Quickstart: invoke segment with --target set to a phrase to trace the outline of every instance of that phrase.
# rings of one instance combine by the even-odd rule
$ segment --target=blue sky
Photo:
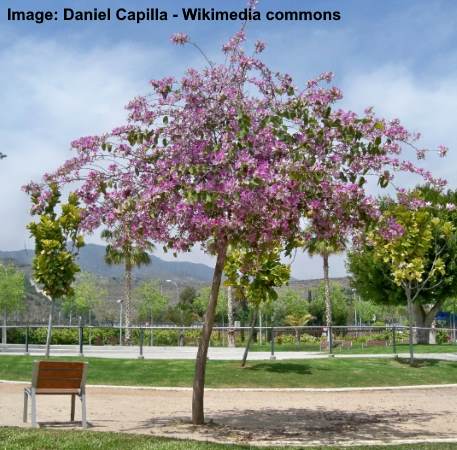
[[[216,7],[220,9],[242,9],[246,2],[236,0],[215,2],[187,0],[173,2],[124,0],[90,1],[83,0],[3,1],[0,11],[0,81],[2,86],[0,117],[0,150],[9,155],[0,164],[0,224],[0,249],[13,250],[32,246],[24,227],[29,219],[27,198],[19,189],[28,179],[38,179],[42,173],[53,169],[70,156],[69,142],[78,136],[99,133],[123,122],[125,117],[124,105],[135,95],[148,92],[147,80],[170,74],[179,75],[189,66],[202,66],[202,58],[190,48],[174,47],[168,42],[171,32],[186,31],[213,59],[218,60],[221,44],[240,27],[237,22],[183,22],[175,19],[165,22],[122,23],[118,22],[53,22],[41,24],[12,22],[6,20],[6,9],[60,10],[65,7],[81,9],[125,8],[134,10],[155,7],[178,13],[182,7]],[[312,0],[282,1],[262,0],[259,10],[339,10],[343,14],[340,22],[253,22],[248,25],[248,38],[265,40],[268,45],[265,58],[273,67],[291,74],[300,84],[323,71],[335,71],[337,83],[345,93],[344,106],[360,112],[366,106],[374,106],[378,113],[387,117],[399,117],[410,129],[423,132],[423,146],[435,146],[442,143],[450,147],[448,160],[431,159],[425,163],[437,174],[447,178],[452,187],[456,187],[457,140],[455,131],[457,123],[457,2],[453,0],[388,0],[378,1],[356,0]],[[320,260],[297,254],[293,266],[293,276],[301,278],[321,277]],[[343,257],[333,259],[333,276],[345,275]],[[211,263],[210,259],[197,250],[181,259]],[[404,183],[413,185],[416,179],[405,178]]]

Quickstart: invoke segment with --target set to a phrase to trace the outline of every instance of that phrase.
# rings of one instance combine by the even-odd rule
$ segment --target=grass
[[[37,430],[9,427],[0,427],[0,450],[53,450],[124,449],[131,448],[137,450],[155,449],[170,450],[241,450],[256,448],[248,445],[229,445],[163,438],[107,432],[59,430]],[[369,446],[369,450],[377,450],[389,448],[399,450],[446,450],[457,449],[457,443],[447,443],[445,444],[420,444],[385,446]],[[306,447],[307,450],[325,449],[330,450],[340,448],[332,446],[324,447]],[[367,447],[354,446],[344,448],[348,450],[360,450]],[[261,447],[270,450],[286,447]]]
[[[208,361],[207,370],[206,386],[218,388],[229,387],[336,387],[398,386],[405,385],[457,383],[457,362],[433,360],[419,360],[416,367],[411,367],[403,360],[367,358],[362,359],[329,359],[269,361],[252,361],[242,370],[238,361]],[[144,360],[83,358],[89,362],[88,383],[95,384],[191,387],[195,363],[191,360]],[[33,361],[40,358],[33,356],[0,355],[0,379],[30,381]],[[77,360],[81,358],[51,358],[52,359]]]
[[[348,348],[342,348],[337,345],[334,349],[334,353],[351,354],[392,354],[393,352],[392,346],[381,346],[375,345],[365,346],[362,348],[361,344],[354,343],[352,347]],[[457,345],[453,344],[436,344],[430,345],[416,344],[414,347],[414,353],[457,353]],[[319,352],[320,350],[319,344],[299,343],[301,344],[275,344],[275,352],[292,351]],[[271,349],[271,344],[253,344],[250,349],[250,351],[265,351],[269,352]],[[408,344],[397,344],[397,353],[409,353],[409,349]]]

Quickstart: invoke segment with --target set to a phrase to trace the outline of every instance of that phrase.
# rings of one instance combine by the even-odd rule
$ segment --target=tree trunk
[[[414,361],[413,337],[413,322],[414,318],[413,313],[413,306],[411,296],[411,289],[408,285],[405,289],[405,292],[407,300],[408,311],[409,333],[409,345],[410,361],[410,365],[413,365]]]
[[[213,275],[210,297],[200,338],[197,355],[193,385],[192,412],[192,421],[194,425],[204,425],[204,389],[206,366],[209,343],[214,322],[216,306],[227,252],[227,240],[218,243],[217,259]]]
[[[124,310],[124,324],[125,328],[124,339],[124,345],[131,345],[130,319],[131,313],[131,305],[132,283],[132,266],[131,262],[127,256],[125,264],[125,272],[124,277],[125,287],[124,303],[125,301]]]
[[[423,305],[413,303],[412,307],[414,318],[414,322],[417,328],[418,327],[420,328],[416,330],[416,344],[430,344],[430,329],[419,329],[422,328],[431,328],[432,324],[435,319],[437,313],[441,307],[443,302],[438,302],[428,311],[426,311]]]
[[[228,286],[227,295],[228,320],[228,347],[235,347],[235,332],[233,329],[234,325],[233,304],[233,291],[232,286]]]
[[[326,319],[327,333],[327,337],[329,352],[332,353],[331,344],[331,338],[330,333],[331,335],[332,317],[332,307],[330,293],[329,265],[329,255],[325,251],[322,255],[323,260],[324,282],[324,295],[325,299]]]
[[[50,302],[50,309],[48,321],[46,344],[45,356],[48,357],[50,356],[50,346],[52,334],[52,324],[53,318],[54,302],[52,299]]]
[[[256,308],[253,312],[248,339],[245,348],[241,364],[241,367],[245,367],[246,362],[251,342],[254,334],[255,324],[256,324],[258,308]]]
[[[6,329],[7,323],[7,316],[6,307],[3,314],[3,319],[2,338],[2,344],[7,344],[7,327]]]
[[[300,332],[299,328],[295,328],[295,342],[298,347],[300,343]]]

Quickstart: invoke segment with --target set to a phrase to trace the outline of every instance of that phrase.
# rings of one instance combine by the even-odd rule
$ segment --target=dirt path
[[[424,389],[337,392],[235,391],[214,390],[206,392],[206,415],[210,425],[196,429],[190,425],[191,391],[96,388],[88,388],[88,417],[92,430],[136,433],[230,442],[255,442],[259,444],[286,443],[290,444],[337,443],[393,442],[433,440],[457,440],[457,387]],[[23,384],[0,383],[0,425],[22,426]],[[41,396],[38,400],[38,419],[41,426],[68,427],[70,399],[65,397]],[[80,412],[77,404],[77,419]]]

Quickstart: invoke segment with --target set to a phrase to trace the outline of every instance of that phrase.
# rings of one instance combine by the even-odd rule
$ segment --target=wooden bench
[[[27,423],[28,403],[28,398],[31,397],[31,410],[32,426],[37,428],[36,403],[36,395],[71,395],[71,421],[74,421],[75,411],[75,396],[80,397],[82,408],[82,426],[87,428],[86,409],[86,400],[85,389],[87,369],[87,363],[81,362],[40,361],[39,361],[34,361],[32,376],[32,385],[24,389],[24,402],[23,421]]]

